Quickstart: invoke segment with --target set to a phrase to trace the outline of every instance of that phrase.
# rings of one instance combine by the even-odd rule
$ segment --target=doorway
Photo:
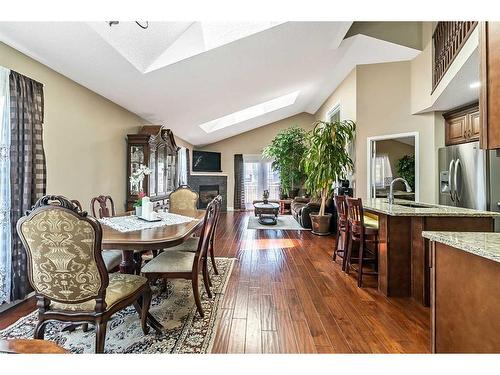
[[[405,133],[372,137],[367,138],[368,156],[367,180],[368,184],[367,189],[370,198],[386,198],[389,192],[391,181],[396,178],[401,177],[405,178],[412,188],[412,192],[407,192],[404,183],[398,181],[394,185],[394,198],[415,201],[419,202],[419,169],[418,165],[419,157],[419,137],[418,132],[412,132],[410,133]]]

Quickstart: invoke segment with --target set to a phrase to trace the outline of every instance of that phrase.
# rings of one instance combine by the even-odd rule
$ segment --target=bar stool
[[[335,195],[334,199],[338,217],[337,224],[337,229],[335,246],[333,252],[333,261],[336,261],[338,255],[342,260],[342,269],[344,272],[346,268],[347,252],[347,247],[349,239],[349,231],[348,212],[346,200],[346,196],[342,195]]]
[[[348,246],[346,271],[348,274],[353,261],[357,261],[357,267],[352,267],[358,272],[358,287],[362,287],[362,281],[363,275],[378,275],[378,221],[368,217],[365,217],[361,198],[347,198],[349,229],[350,228]],[[358,244],[358,256],[353,258],[353,243]],[[367,265],[374,265],[374,271],[364,271],[363,267]]]

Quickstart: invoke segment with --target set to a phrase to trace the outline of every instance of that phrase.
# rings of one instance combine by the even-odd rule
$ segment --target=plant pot
[[[298,196],[298,195],[300,189],[298,188],[297,188],[290,190],[290,192],[289,196],[292,200],[293,199]]]
[[[330,223],[332,215],[332,214],[328,213],[324,215],[312,214],[311,212],[310,216],[312,224],[312,233],[316,235],[324,236],[330,234]]]
[[[136,206],[135,209],[135,215],[139,217],[143,216],[142,215],[142,206]]]

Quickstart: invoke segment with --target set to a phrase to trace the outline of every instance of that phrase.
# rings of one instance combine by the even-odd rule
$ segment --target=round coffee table
[[[270,203],[258,202],[254,204],[255,216],[257,216],[260,218],[258,220],[260,224],[265,225],[277,225],[277,219],[279,212],[280,205],[276,203]]]

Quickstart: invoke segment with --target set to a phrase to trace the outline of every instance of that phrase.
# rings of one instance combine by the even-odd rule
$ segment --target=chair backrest
[[[182,185],[175,189],[169,196],[169,212],[177,213],[179,212],[196,210],[197,206],[198,198],[198,194],[194,191],[187,185]]]
[[[114,203],[111,196],[100,195],[91,199],[91,208],[93,217],[98,218],[102,218],[115,216],[115,208]],[[96,211],[96,205],[100,206]]]
[[[344,228],[348,223],[348,210],[346,201],[346,197],[343,195],[335,195],[334,200],[335,200],[335,204],[338,216],[338,224],[339,228]]]
[[[108,275],[101,253],[102,228],[95,218],[87,217],[86,212],[82,212],[71,201],[61,196],[44,196],[38,200],[29,212],[17,222],[17,231],[26,250],[28,261],[28,274],[29,280],[39,299],[43,299],[43,306],[49,306],[46,299],[69,304],[74,304],[96,299],[96,311],[102,311],[104,307],[105,290],[109,284]]]
[[[364,237],[364,212],[361,198],[350,198],[346,198],[347,202],[348,212],[348,218],[351,229],[351,237],[358,239]]]
[[[220,217],[220,215],[222,204],[222,197],[223,196],[219,195],[215,198],[214,198],[218,203],[216,207],[216,209],[214,225],[211,236],[210,237],[210,245],[214,246],[213,245],[214,240]]]
[[[220,195],[216,197],[208,204],[205,212],[204,221],[200,234],[198,242],[198,246],[195,255],[195,260],[193,266],[193,272],[197,273],[200,268],[201,261],[206,261],[206,253],[207,253],[209,244],[212,238],[215,227],[217,214],[220,210],[220,206],[222,201],[222,197]]]
[[[82,205],[81,204],[78,200],[74,199],[71,200],[71,202],[80,210],[78,211],[83,211]]]

